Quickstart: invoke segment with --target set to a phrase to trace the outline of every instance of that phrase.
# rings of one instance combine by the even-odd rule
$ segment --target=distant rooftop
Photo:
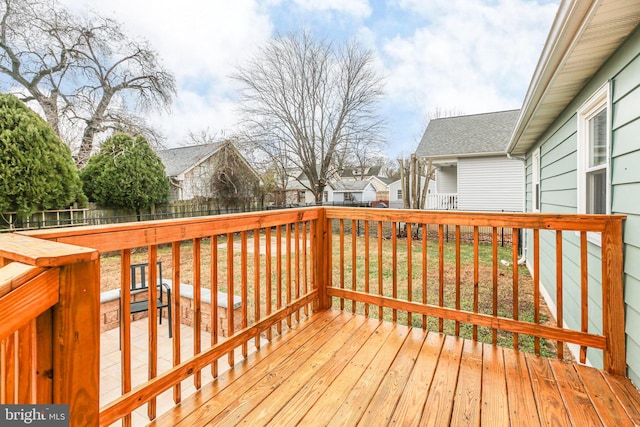
[[[359,180],[355,181],[336,181],[333,183],[334,191],[338,192],[349,191],[355,192],[362,191],[370,184],[369,180]]]
[[[420,157],[444,157],[479,154],[489,154],[504,153],[519,116],[520,110],[504,111],[471,115],[434,119],[430,121],[426,130],[416,151],[416,155]]]
[[[174,177],[186,172],[208,158],[221,148],[224,142],[215,143],[191,146],[162,150],[156,152],[165,166],[165,172],[168,177]]]

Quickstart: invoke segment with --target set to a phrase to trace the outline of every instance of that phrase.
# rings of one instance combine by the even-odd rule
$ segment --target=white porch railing
[[[458,197],[457,193],[444,193],[442,194],[428,194],[426,202],[425,209],[430,210],[458,210]]]

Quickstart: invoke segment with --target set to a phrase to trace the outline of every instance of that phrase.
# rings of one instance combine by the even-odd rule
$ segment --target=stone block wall
[[[101,332],[119,327],[120,315],[120,290],[114,290],[101,293]],[[180,309],[180,320],[182,324],[193,326],[194,308],[193,289],[191,285],[181,284]],[[227,293],[219,292],[218,297],[217,324],[219,337],[228,337]],[[209,289],[201,289],[201,329],[207,332],[211,332],[211,298]],[[234,295],[234,331],[240,330],[242,325],[242,317],[241,298]],[[147,299],[147,292],[139,292],[131,295],[132,301],[137,301]],[[148,311],[132,314],[132,321],[148,317]],[[168,311],[163,308],[163,318],[168,318]],[[174,322],[178,317],[176,313],[172,313]]]

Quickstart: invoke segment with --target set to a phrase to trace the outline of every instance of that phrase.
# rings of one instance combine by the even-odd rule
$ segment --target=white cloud
[[[170,146],[183,139],[189,129],[197,130],[208,126],[212,129],[231,129],[236,121],[233,99],[233,84],[229,78],[235,67],[269,38],[273,30],[272,23],[256,0],[236,0],[229,2],[205,2],[196,0],[170,1],[136,0],[113,0],[88,4],[82,0],[64,0],[65,4],[76,10],[93,9],[103,15],[113,17],[123,23],[129,34],[149,40],[154,49],[158,51],[166,67],[176,75],[178,90],[178,95],[170,114],[161,117],[157,114],[151,115],[150,120],[161,128],[167,137]]]
[[[424,124],[424,116],[437,108],[472,113],[519,107],[532,74],[557,7],[557,3],[543,4],[529,0],[389,0],[384,4],[362,0],[234,0],[229,2],[189,0],[179,2],[164,0],[111,0],[91,4],[98,12],[121,19],[132,34],[148,39],[177,78],[178,95],[170,115],[152,114],[151,119],[168,137],[170,147],[183,140],[189,129],[233,130],[236,123],[234,82],[229,77],[237,65],[264,43],[276,31],[294,30],[299,26],[311,25],[315,30],[341,37],[357,37],[363,46],[378,52],[375,64],[386,77],[386,98],[383,107],[389,126],[390,154],[407,149]],[[84,0],[61,0],[77,9],[82,9]]]
[[[402,0],[398,3],[429,20],[428,25],[418,29],[408,38],[397,37],[387,41],[383,47],[389,73],[388,90],[394,97],[393,102],[413,105],[425,115],[436,108],[461,110],[465,113],[473,113],[520,107],[526,89],[557,7],[552,4],[543,6],[522,0],[500,0],[489,5],[475,0],[436,0],[425,2],[414,0]]]
[[[367,0],[324,0],[320,1],[316,0],[293,0],[293,2],[304,9],[311,11],[333,11],[350,15],[354,17],[365,18],[371,14],[371,8]]]

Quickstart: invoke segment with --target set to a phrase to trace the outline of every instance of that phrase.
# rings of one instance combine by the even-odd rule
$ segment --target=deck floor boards
[[[637,424],[640,413],[640,394],[627,379],[606,374],[596,369],[548,359],[415,328],[392,324],[336,311],[326,311],[315,315],[263,348],[245,362],[239,362],[234,370],[227,372],[173,409],[154,421],[152,425],[182,425],[192,427],[211,425],[506,425],[610,425],[621,426]]]

